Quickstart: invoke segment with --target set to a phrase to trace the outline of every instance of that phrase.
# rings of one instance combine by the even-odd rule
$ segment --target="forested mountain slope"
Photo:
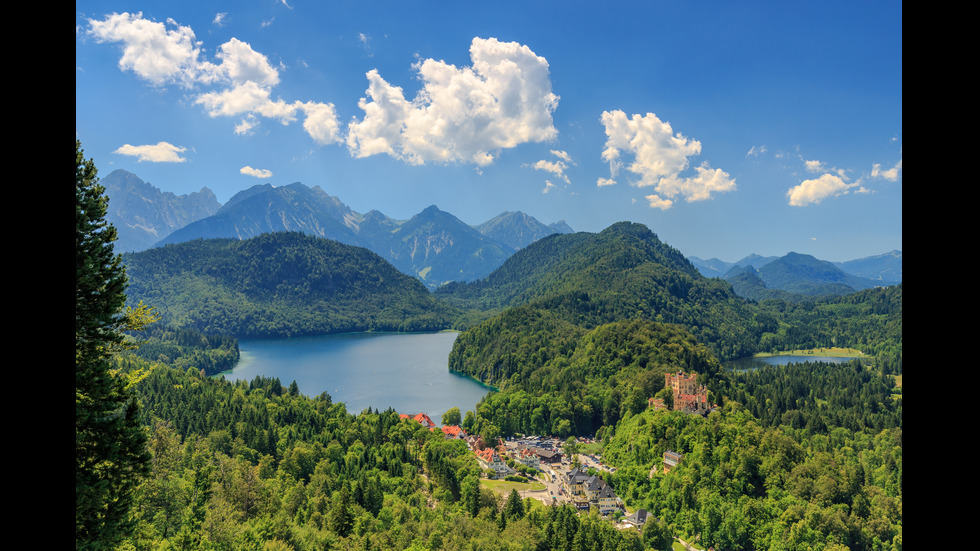
[[[663,389],[665,373],[679,370],[701,373],[710,378],[721,370],[720,363],[705,346],[699,343],[682,326],[641,320],[619,321],[601,325],[589,331],[570,325],[541,323],[546,329],[525,332],[492,324],[489,332],[499,330],[507,334],[498,342],[507,349],[494,349],[493,356],[501,358],[501,363],[477,374],[502,388],[500,392],[487,395],[477,406],[475,429],[483,435],[550,434],[564,438],[571,435],[601,435],[601,427],[614,427],[621,418],[644,411],[650,399]],[[452,350],[449,367],[456,369],[469,363],[479,364],[481,360],[464,355],[474,348],[467,346]]]
[[[819,260],[810,255],[792,252],[757,269],[760,277],[769,288],[779,289],[802,294],[828,294],[824,289],[829,286],[838,286],[847,291],[834,294],[845,294],[874,287],[876,283],[868,279],[848,274],[830,262]]]
[[[769,550],[885,551],[903,549],[902,431],[901,426],[874,432],[854,431],[839,427],[832,431],[808,430],[763,423],[735,402],[706,418],[677,412],[648,410],[621,423],[605,447],[603,460],[618,469],[605,477],[623,500],[669,522],[678,532],[699,534],[700,545],[716,549]],[[663,454],[669,450],[683,455],[677,467],[665,472]]]
[[[138,491],[134,530],[126,541],[134,548],[155,548],[316,551],[326,549],[447,550],[534,548],[571,551],[573,542],[596,549],[603,545],[626,551],[644,551],[644,538],[635,531],[622,531],[595,515],[578,515],[572,506],[533,507],[514,491],[506,499],[480,484],[482,469],[463,441],[446,439],[441,431],[432,431],[392,410],[351,413],[325,393],[310,398],[294,385],[286,387],[277,379],[256,378],[249,382],[202,377],[197,373],[158,365],[138,387],[148,429],[152,464]]]
[[[759,303],[760,312],[756,319],[762,332],[759,348],[760,352],[828,347],[848,347],[857,349],[875,358],[876,366],[886,373],[902,374],[903,308],[903,284],[870,289],[839,297],[826,297],[819,300],[800,302],[788,302],[780,300],[766,300]]]
[[[823,297],[803,301],[778,298],[758,302],[738,297],[728,282],[702,276],[679,252],[665,244],[642,224],[618,223],[597,234],[581,233],[549,236],[518,252],[488,277],[474,283],[445,285],[434,294],[458,307],[493,317],[481,320],[478,313],[468,318],[471,323],[456,341],[450,367],[482,380],[504,381],[513,377],[509,365],[521,365],[523,370],[541,366],[547,359],[549,350],[600,325],[617,321],[635,319],[680,324],[722,361],[761,352],[814,347],[853,347],[871,355],[887,354],[893,370],[900,372],[902,302],[901,285],[862,291],[842,297]]]
[[[759,337],[753,322],[757,309],[736,295],[725,281],[705,278],[676,250],[663,243],[644,225],[632,223],[617,223],[597,234],[581,233],[549,236],[521,250],[485,279],[466,285],[449,285],[437,291],[436,296],[446,298],[458,306],[482,309],[517,307],[512,311],[499,314],[499,318],[471,328],[457,340],[456,347],[461,349],[492,338],[499,341],[504,332],[490,329],[491,323],[514,329],[513,335],[538,333],[543,328],[538,324],[565,323],[587,330],[616,320],[637,319],[683,324],[697,339],[710,347],[719,358],[733,358],[753,352]],[[483,356],[476,362],[466,361],[452,366],[480,378],[487,366],[499,364],[500,357],[491,358],[484,352],[467,352],[467,356]]]
[[[228,334],[241,338],[293,336],[355,331],[408,331],[445,329],[451,324],[451,311],[432,297],[420,282],[402,273],[370,250],[298,233],[274,233],[246,240],[228,239],[196,240],[124,255],[129,282],[128,298],[131,303],[143,302],[157,308],[167,325],[192,328],[207,333]]]
[[[676,250],[663,243],[645,225],[621,221],[598,233],[581,232],[568,234],[552,235],[535,242],[516,253],[487,277],[469,284],[453,283],[437,290],[437,295],[470,301],[484,309],[520,305],[533,299],[575,290],[602,289],[611,285],[623,284],[608,278],[622,276],[616,272],[634,269],[646,264],[657,264],[690,278],[698,277],[697,270]]]

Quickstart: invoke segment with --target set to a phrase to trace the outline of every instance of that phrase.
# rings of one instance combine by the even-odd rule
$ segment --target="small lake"
[[[722,363],[727,369],[735,371],[753,370],[768,365],[785,365],[791,363],[814,362],[839,363],[844,363],[857,358],[851,357],[829,356],[797,355],[777,355],[773,356],[746,358],[724,362]]]
[[[470,410],[475,410],[476,403],[491,389],[470,378],[448,371],[448,357],[458,333],[453,332],[433,333],[362,333],[278,339],[240,341],[241,360],[235,369],[223,374],[228,380],[252,380],[258,375],[278,378],[285,387],[296,380],[301,394],[314,397],[326,390],[334,402],[344,402],[349,413],[358,414],[368,407],[383,411],[390,407],[400,413],[415,414],[424,411],[438,424],[444,413],[453,407],[458,407],[463,415]]]

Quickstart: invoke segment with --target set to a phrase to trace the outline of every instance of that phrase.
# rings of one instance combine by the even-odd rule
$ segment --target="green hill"
[[[874,281],[848,274],[830,262],[819,260],[810,255],[792,252],[757,269],[760,277],[765,283],[767,287],[801,294],[820,295],[834,294],[839,295],[852,293],[856,290],[863,290],[876,286]]]
[[[196,240],[124,255],[129,282],[128,297],[131,303],[143,302],[157,308],[167,325],[192,328],[206,333],[229,334],[241,338],[277,337],[359,331],[413,331],[446,329],[453,319],[449,309],[433,298],[420,282],[400,272],[376,254],[365,249],[298,233],[271,233],[246,240],[228,239]]]
[[[454,284],[439,289],[435,294],[459,306],[485,310],[515,308],[468,330],[457,341],[455,354],[467,354],[478,361],[450,365],[481,379],[486,370],[500,366],[503,357],[493,349],[507,349],[500,341],[513,337],[513,347],[543,326],[561,324],[577,327],[582,332],[612,321],[635,319],[682,324],[700,341],[708,344],[719,358],[733,358],[754,352],[758,338],[753,321],[757,308],[735,295],[730,285],[721,280],[702,277],[680,252],[661,242],[656,235],[642,224],[616,223],[598,234],[582,233],[550,236],[532,244],[514,255],[488,277],[472,284]],[[461,351],[470,345],[482,348],[481,352]],[[515,327],[514,332],[500,330],[509,326]],[[526,331],[519,326],[524,323],[530,324]]]
[[[641,320],[625,320],[602,325],[590,331],[557,323],[519,324],[507,329],[492,323],[491,329],[504,331],[508,336],[499,341],[508,349],[498,352],[502,362],[481,374],[502,390],[486,396],[477,407],[478,431],[485,432],[488,427],[501,434],[551,434],[561,437],[597,434],[602,427],[613,427],[621,418],[644,411],[650,399],[664,387],[665,372],[681,370],[711,375],[720,372],[721,365],[708,349],[697,341],[682,326]],[[465,355],[471,346],[455,349],[450,360],[452,368],[481,362]]]
[[[571,290],[600,289],[616,282],[610,281],[611,276],[623,283],[623,272],[636,269],[648,264],[658,264],[691,279],[700,277],[697,271],[680,252],[663,243],[645,225],[621,221],[598,233],[577,233],[552,235],[537,241],[517,252],[486,278],[469,284],[453,283],[437,290],[438,295],[467,300],[483,308],[494,308],[519,305],[534,299]]]

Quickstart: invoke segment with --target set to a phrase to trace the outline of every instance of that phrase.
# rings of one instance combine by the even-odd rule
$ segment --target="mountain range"
[[[116,170],[100,180],[111,203],[105,219],[117,229],[118,238],[114,246],[117,252],[139,251],[155,246],[160,240],[188,224],[216,213],[221,206],[213,192],[205,187],[198,192],[178,196],[170,192],[164,192],[141,179],[137,176],[124,170]]]
[[[208,210],[199,209],[186,213],[183,226],[141,223],[152,216],[164,194],[126,171],[116,170],[102,180],[110,199],[109,211],[114,213],[122,251],[131,252],[203,238],[227,238],[246,239],[270,232],[295,231],[369,249],[387,260],[399,270],[418,279],[430,289],[452,281],[472,281],[487,275],[515,252],[542,237],[555,233],[569,233],[574,231],[563,221],[547,225],[522,212],[506,212],[478,226],[471,226],[433,205],[407,220],[396,220],[376,210],[363,214],[353,211],[338,198],[330,195],[317,186],[311,188],[299,182],[285,186],[257,185],[237,193],[227,203]],[[121,205],[144,205],[146,212],[131,208],[114,212]],[[122,185],[118,182],[138,182],[143,185]]]
[[[791,252],[781,257],[772,256],[766,257],[753,254],[733,263],[722,261],[716,258],[705,260],[692,256],[688,258],[701,274],[707,277],[718,277],[730,282],[739,296],[752,299],[777,298],[790,300],[819,295],[843,295],[870,288],[902,283],[902,252],[897,250],[884,254],[843,262],[833,262],[821,260],[809,255]]]
[[[682,325],[720,359],[740,358],[758,351],[845,345],[860,334],[873,338],[897,333],[884,325],[892,318],[868,317],[869,308],[880,314],[897,311],[891,304],[901,299],[901,285],[852,292],[843,297],[821,297],[807,304],[753,302],[737,296],[736,286],[722,279],[704,277],[677,249],[665,244],[643,224],[621,221],[598,233],[551,234],[516,252],[488,276],[473,282],[454,282],[429,292],[419,280],[396,269],[391,263],[369,249],[294,231],[267,233],[246,239],[228,238],[197,239],[122,255],[130,285],[126,293],[131,304],[146,303],[158,309],[166,325],[243,338],[267,338],[358,331],[420,331],[452,328],[462,330],[449,357],[450,368],[499,388],[512,378],[526,379],[534,369],[570,352],[587,332],[604,325],[632,320]],[[809,319],[814,308],[824,309],[819,318],[829,322],[818,327]],[[900,337],[900,303],[896,331]]]
[[[100,180],[110,200],[107,220],[118,229],[117,251],[130,252],[202,238],[233,238],[241,240],[272,232],[295,231],[369,249],[391,263],[396,269],[421,281],[430,291],[450,282],[474,282],[489,275],[515,253],[549,235],[575,233],[564,221],[547,225],[522,212],[507,211],[479,225],[470,225],[433,205],[407,220],[395,220],[374,209],[361,215],[317,186],[310,187],[298,182],[284,186],[259,184],[239,192],[221,206],[212,191],[205,187],[198,192],[179,196],[165,192],[124,170],[116,170]],[[796,299],[823,294],[846,294],[870,287],[902,283],[901,250],[844,262],[830,262],[792,252],[782,257],[750,255],[736,262],[688,257],[688,261],[704,276],[726,279],[740,296],[753,299],[772,298]]]

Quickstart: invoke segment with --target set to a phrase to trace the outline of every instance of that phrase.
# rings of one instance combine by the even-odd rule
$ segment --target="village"
[[[646,510],[640,509],[630,513],[612,487],[603,480],[602,472],[615,472],[615,468],[603,464],[600,455],[585,453],[567,454],[568,445],[578,446],[593,444],[589,438],[574,438],[563,441],[554,437],[525,436],[502,439],[492,444],[484,442],[479,436],[467,434],[463,428],[455,425],[439,426],[424,412],[413,415],[400,414],[400,418],[413,420],[433,431],[441,430],[446,438],[464,440],[488,478],[498,479],[522,475],[543,485],[544,489],[523,491],[522,497],[536,499],[547,505],[568,503],[583,512],[596,511],[600,516],[620,518],[620,527],[641,529],[650,516]],[[672,410],[698,415],[706,415],[715,407],[708,399],[706,386],[696,383],[696,374],[678,372],[665,374],[665,388],[670,389],[671,407],[661,398],[650,398],[647,405],[654,410]],[[663,455],[661,470],[666,474],[683,460],[683,455],[668,449]]]

